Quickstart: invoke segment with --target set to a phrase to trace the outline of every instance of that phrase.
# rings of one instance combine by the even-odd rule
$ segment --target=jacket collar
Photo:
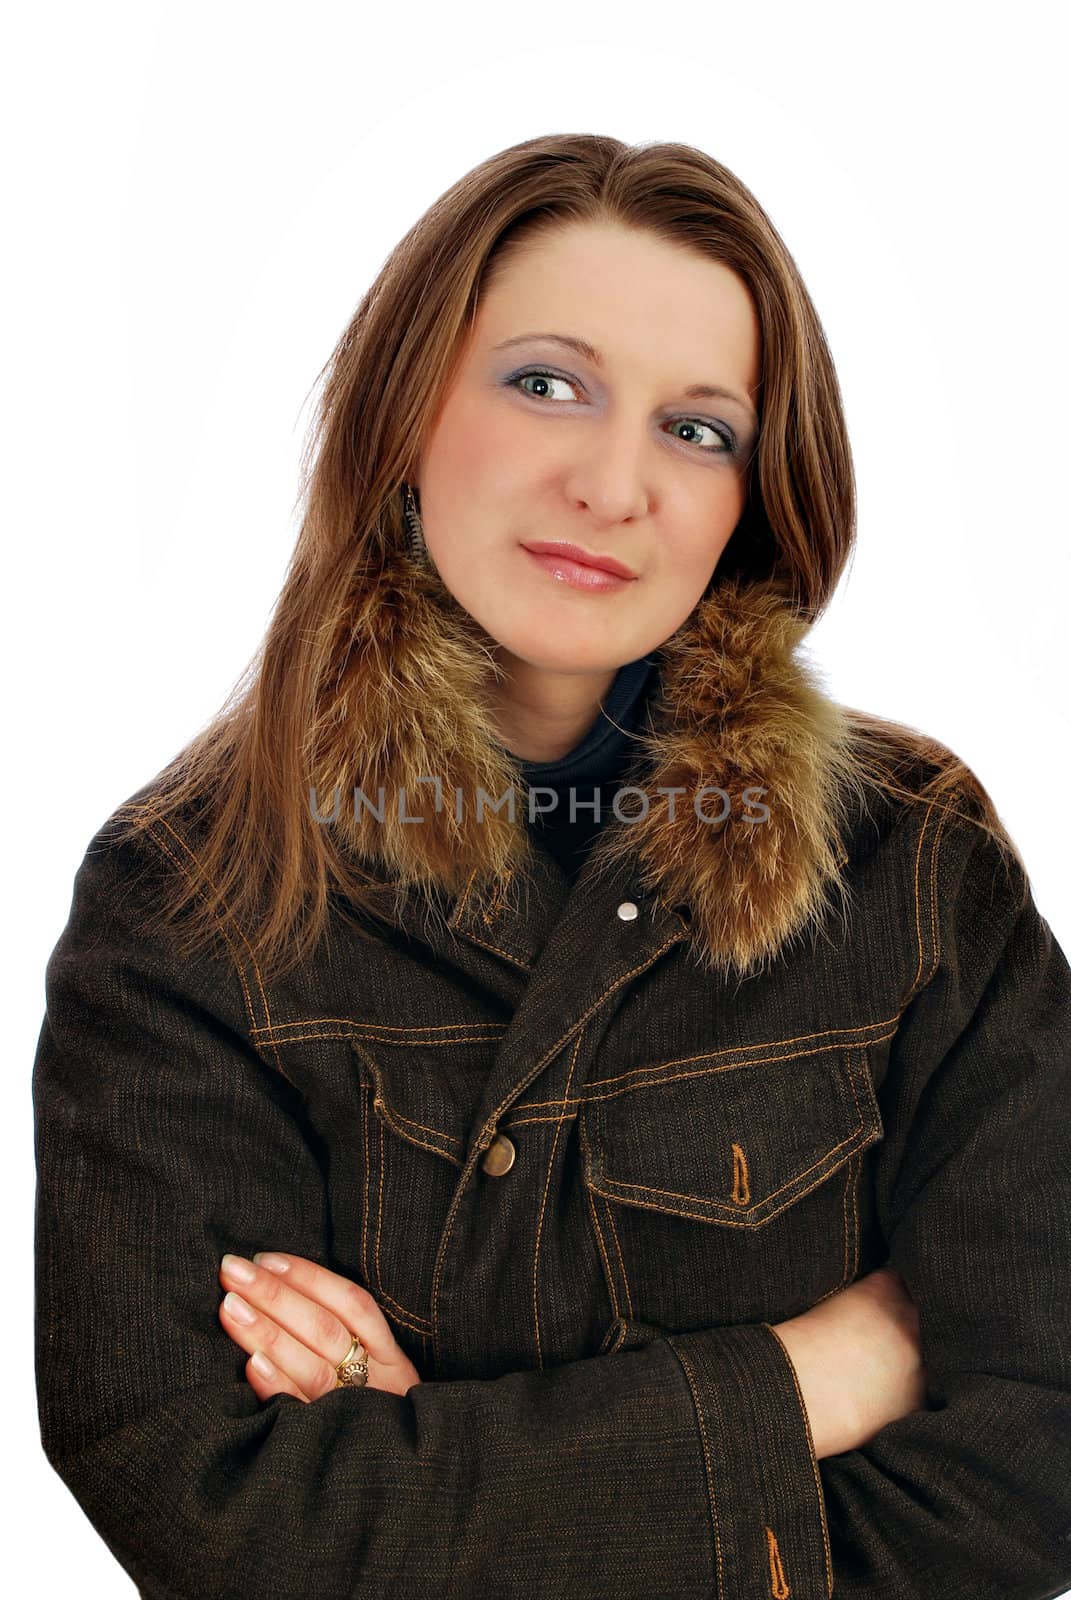
[[[787,942],[816,928],[844,894],[845,836],[864,793],[852,716],[822,692],[797,650],[809,628],[772,582],[746,584],[734,578],[716,585],[655,655],[658,667],[649,716],[624,781],[644,791],[623,804],[636,818],[605,823],[578,880],[578,890],[605,879],[634,882],[666,916],[681,918],[696,957],[707,969],[741,974],[770,963]],[[363,804],[341,812],[342,835],[352,855],[378,879],[433,907],[445,894],[450,927],[486,929],[493,914],[511,902],[514,881],[539,878],[525,820],[524,781],[490,721],[488,692],[502,672],[485,636],[429,567],[400,552],[390,557],[363,598],[340,691],[344,743],[321,754],[317,791],[360,789],[379,815]],[[516,809],[492,807],[512,790]]]

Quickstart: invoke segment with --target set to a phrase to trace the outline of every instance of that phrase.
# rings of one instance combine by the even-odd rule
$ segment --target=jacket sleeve
[[[820,1465],[838,1599],[1045,1600],[1071,1589],[1071,969],[1038,908],[1024,870],[975,827],[955,824],[942,845],[934,915],[940,939],[931,977],[909,1003],[894,1037],[874,1180],[877,1209],[891,1262],[901,1273],[918,1307],[929,1404],[881,1430],[864,1448],[823,1459]]]
[[[795,1600],[829,1592],[820,1493],[808,1424],[788,1359],[767,1325],[713,1330],[691,1354],[662,1339],[548,1369],[516,1372],[487,1381],[423,1382],[401,1397],[370,1389],[338,1389],[308,1404],[286,1394],[261,1402],[245,1378],[245,1356],[218,1322],[220,1257],[275,1246],[331,1265],[323,1156],[296,1089],[250,1045],[238,966],[215,957],[180,962],[165,933],[146,936],[136,918],[148,844],[103,844],[98,834],[76,876],[70,917],[46,968],[46,1012],[32,1075],[37,1165],[35,1342],[39,1416],[44,1453],[111,1550],[148,1600],[317,1600],[402,1595],[634,1599],[778,1595],[764,1544],[761,1575],[739,1567],[733,1517],[746,1517],[750,1549],[769,1522],[793,1551]]]
[[[930,976],[908,1004],[893,1042],[874,1177],[877,1211],[891,1264],[901,1273],[918,1307],[928,1404],[882,1429],[863,1447],[818,1462],[835,1600],[1050,1600],[1071,1590],[1071,970],[1019,867],[972,823],[947,824],[933,911],[941,942]],[[813,1600],[824,1594],[813,1529],[799,1525],[790,1541],[773,1533],[793,1529],[787,1513],[804,1505],[808,1467],[800,1451],[764,1458],[784,1395],[765,1391],[760,1366],[737,1380],[756,1383],[765,1424],[725,1406],[734,1365],[719,1329],[670,1338],[691,1369],[698,1411],[733,1469],[717,1476],[720,1597]],[[659,1330],[621,1320],[613,1348],[628,1349],[655,1337]],[[743,1329],[741,1354],[750,1364],[752,1329]]]
[[[956,823],[941,849],[935,916],[941,939],[932,977],[908,1005],[894,1040],[875,1181],[878,1214],[890,1254],[918,1306],[929,1405],[882,1429],[867,1446],[820,1462],[838,1599],[1047,1600],[1071,1588],[1071,969],[1037,906],[1024,870],[975,827]]]

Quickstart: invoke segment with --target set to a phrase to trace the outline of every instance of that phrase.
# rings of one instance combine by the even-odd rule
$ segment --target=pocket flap
[[[661,1077],[646,1074],[638,1087],[593,1096],[584,1108],[586,1180],[595,1192],[619,1202],[706,1222],[741,1227],[760,1227],[828,1178],[855,1153],[880,1139],[884,1130],[864,1049],[857,1046],[729,1065],[669,1064]]]
[[[359,1075],[371,1091],[371,1102],[376,1118],[399,1138],[463,1167],[470,1122],[485,1081],[493,1067],[504,1025],[462,1023],[432,1028],[386,1028],[369,1025],[351,1035],[350,1042]]]

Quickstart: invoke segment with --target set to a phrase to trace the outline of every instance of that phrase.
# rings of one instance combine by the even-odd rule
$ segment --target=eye
[[[546,384],[561,383],[575,390],[577,386],[572,381],[552,372],[538,369],[532,369],[516,375],[507,381],[509,385],[519,387],[526,379],[535,378]],[[542,399],[546,396],[536,394],[528,389],[521,389],[521,392],[535,399]]]
[[[718,442],[712,445],[699,444],[695,438],[684,438],[681,442],[688,444],[695,444],[702,454],[733,454],[736,450],[736,440],[727,427],[717,425],[701,418],[684,417],[672,419],[669,426],[681,426],[691,429],[696,435],[705,432]],[[526,380],[536,379],[546,387],[559,383],[575,391],[579,388],[575,381],[546,369],[526,369],[505,380],[505,386],[515,388],[529,398],[539,401],[546,401],[549,395],[536,393],[531,389],[522,387]]]
[[[695,430],[704,430],[720,442],[720,448],[708,449],[708,453],[720,453],[727,452],[732,453],[735,449],[735,439],[729,434],[727,429],[722,429],[702,419],[694,418],[680,418],[673,421],[672,425],[680,425]],[[695,440],[684,440],[689,443]]]

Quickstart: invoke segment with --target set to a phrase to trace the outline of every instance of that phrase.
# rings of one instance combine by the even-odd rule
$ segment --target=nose
[[[608,524],[641,519],[648,514],[654,493],[650,447],[635,425],[622,422],[591,428],[582,455],[573,461],[566,486],[571,499],[586,506],[595,518]]]

